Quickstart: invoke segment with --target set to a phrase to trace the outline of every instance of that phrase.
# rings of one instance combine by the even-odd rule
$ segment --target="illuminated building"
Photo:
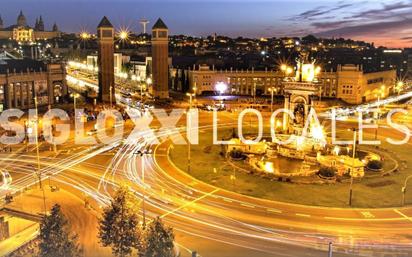
[[[385,85],[384,96],[388,95],[395,83],[396,79],[396,70],[373,72],[364,72],[360,66],[350,65],[340,65],[337,71],[322,71],[317,77],[317,84],[319,88],[319,95],[326,98],[337,98],[349,103],[355,104],[370,101],[378,98],[378,91],[381,90],[382,85]],[[284,95],[284,85],[282,82],[287,75],[281,71],[276,71],[236,70],[217,70],[206,65],[202,65],[188,71],[189,83],[191,89],[195,84],[197,88],[197,94],[217,94],[215,85],[220,82],[225,82],[228,86],[228,90],[224,93],[232,95],[237,95],[252,96],[255,92],[257,96],[270,95],[270,88],[275,88],[277,94]]]
[[[60,64],[44,64],[43,62],[26,59],[4,59],[0,61],[0,110],[13,108],[22,109],[34,108],[34,97],[37,97],[39,106],[45,106],[54,104],[62,101],[67,94],[67,89],[65,77],[66,76],[64,67]]]
[[[59,32],[56,24],[54,24],[52,31],[46,31],[45,29],[44,22],[42,17],[36,21],[35,27],[33,28],[28,25],[27,20],[22,11],[21,11],[17,19],[16,24],[8,27],[4,28],[2,21],[0,17],[0,39],[11,39],[23,43],[27,42],[31,42],[42,39],[49,39],[53,38],[60,37],[61,33]]]

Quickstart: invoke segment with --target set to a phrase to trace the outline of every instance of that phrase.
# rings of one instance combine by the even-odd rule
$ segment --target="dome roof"
[[[22,26],[23,27],[27,25],[26,17],[24,15],[22,11],[20,11],[20,13],[17,19],[17,24],[18,26]]]

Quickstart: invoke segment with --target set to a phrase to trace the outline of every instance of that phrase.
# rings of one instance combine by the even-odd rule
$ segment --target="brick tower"
[[[115,92],[114,88],[115,84],[114,75],[114,29],[108,18],[104,16],[97,28],[98,42],[98,64],[99,94],[99,101],[107,103],[111,101],[115,102],[114,92]],[[109,95],[112,94],[112,96]]]
[[[152,62],[153,84],[153,94],[155,98],[161,99],[165,99],[169,97],[168,85],[169,83],[169,76],[168,53],[168,28],[163,21],[159,18],[152,28]]]

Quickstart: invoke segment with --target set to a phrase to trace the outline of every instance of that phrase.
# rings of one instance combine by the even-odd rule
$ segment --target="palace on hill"
[[[11,39],[19,42],[26,43],[32,42],[38,40],[44,40],[53,38],[60,37],[61,34],[56,23],[53,26],[51,30],[46,30],[44,22],[42,16],[36,19],[34,27],[28,26],[27,20],[22,11],[21,10],[19,15],[18,15],[16,24],[8,27],[4,27],[3,21],[0,16],[0,39]]]

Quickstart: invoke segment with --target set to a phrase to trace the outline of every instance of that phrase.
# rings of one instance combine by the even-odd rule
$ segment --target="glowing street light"
[[[274,173],[274,167],[272,162],[266,162],[264,166],[264,170],[269,173]]]
[[[402,81],[398,81],[396,85],[396,90],[398,93],[399,95],[400,93],[403,89],[404,86],[404,82]]]
[[[73,98],[74,113],[75,111],[76,113],[76,99],[80,97],[81,96],[77,93],[73,93],[69,95]]]
[[[118,33],[118,36],[121,41],[126,41],[128,40],[130,36],[130,32],[129,31],[125,29],[121,29]]]
[[[323,141],[325,140],[324,131],[322,127],[320,126],[312,126],[311,130],[312,138],[318,141]]]
[[[340,151],[340,147],[339,146],[335,146],[333,150],[334,153],[337,157],[339,155]]]
[[[288,76],[293,73],[293,68],[289,67],[288,67],[286,69],[286,75],[288,75]]]
[[[219,92],[222,95],[226,91],[228,87],[226,83],[222,82],[218,82],[215,86],[215,90]]]
[[[90,38],[91,36],[88,32],[84,31],[80,33],[80,37],[82,40],[86,40]]]
[[[80,34],[80,38],[83,42],[83,49],[86,49],[86,41],[91,38],[91,34],[85,31],[82,31]]]

